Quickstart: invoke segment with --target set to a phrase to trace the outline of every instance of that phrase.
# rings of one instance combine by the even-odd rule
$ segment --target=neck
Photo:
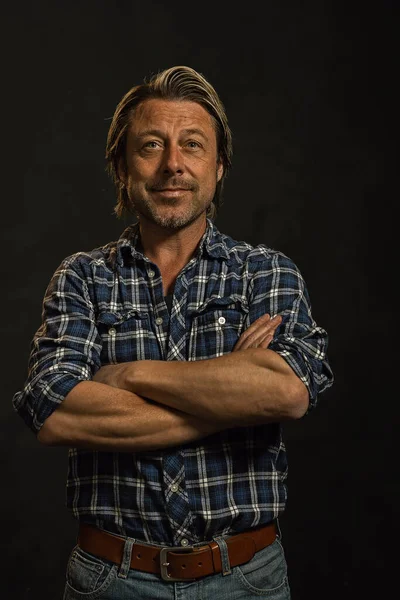
[[[174,269],[179,271],[191,260],[206,229],[206,216],[197,220],[186,227],[179,230],[174,230],[166,229],[142,219],[140,221],[140,228],[141,240],[144,252],[147,257],[159,267],[161,271],[174,267]]]

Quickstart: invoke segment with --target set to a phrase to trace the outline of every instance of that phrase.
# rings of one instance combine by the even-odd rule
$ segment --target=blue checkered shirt
[[[170,360],[191,361],[214,358],[231,352],[240,335],[252,322],[265,313],[282,315],[283,319],[269,347],[283,357],[308,388],[311,408],[315,405],[319,394],[333,383],[333,375],[326,356],[327,333],[313,321],[305,283],[296,265],[282,253],[262,245],[254,247],[221,234],[210,220],[195,256],[180,273],[175,284],[170,315],[165,301],[159,268],[142,255],[138,225],[128,226],[119,240],[89,252],[80,252],[65,259],[56,271],[46,291],[43,306],[43,321],[32,342],[27,380],[22,390],[13,395],[13,407],[35,433],[79,381],[90,380],[102,365],[139,360]],[[266,523],[279,516],[286,504],[287,461],[280,423],[274,423],[226,430],[198,441],[158,451],[132,453],[69,449],[67,484],[67,505],[75,517],[109,531],[144,541],[167,545],[192,544],[207,540],[218,534],[232,534]]]

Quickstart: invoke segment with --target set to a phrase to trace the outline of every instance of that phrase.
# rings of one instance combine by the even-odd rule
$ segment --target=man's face
[[[120,163],[119,176],[125,184],[129,198],[141,222],[147,221],[165,228],[174,230],[183,228],[200,218],[205,219],[206,211],[213,199],[217,182],[222,178],[223,166],[218,161],[216,135],[211,116],[202,106],[194,102],[151,99],[139,105],[136,109],[127,133],[126,165]]]

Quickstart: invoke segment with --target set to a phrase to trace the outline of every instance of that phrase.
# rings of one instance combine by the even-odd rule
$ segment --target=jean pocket
[[[241,584],[254,595],[267,597],[276,600],[289,600],[290,596],[287,575],[287,566],[282,546],[278,537],[272,544],[256,553],[253,559],[247,563],[236,568],[232,571]]]
[[[70,556],[67,567],[66,581],[70,594],[72,591],[72,597],[80,598],[84,597],[95,599],[109,587],[116,576],[117,572],[117,566],[82,550],[79,546],[75,546]]]

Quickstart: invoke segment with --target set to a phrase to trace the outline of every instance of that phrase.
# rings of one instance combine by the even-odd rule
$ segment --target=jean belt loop
[[[277,532],[277,536],[279,539],[279,541],[282,537],[281,529],[280,527],[278,518],[277,517],[275,521]]]
[[[128,576],[131,563],[132,552],[134,543],[135,543],[135,539],[131,538],[126,538],[124,546],[122,561],[118,571],[118,577],[124,579]]]
[[[212,539],[218,544],[218,546],[220,551],[222,568],[222,575],[225,576],[231,574],[230,562],[229,559],[228,548],[225,539],[221,536],[217,536]]]

